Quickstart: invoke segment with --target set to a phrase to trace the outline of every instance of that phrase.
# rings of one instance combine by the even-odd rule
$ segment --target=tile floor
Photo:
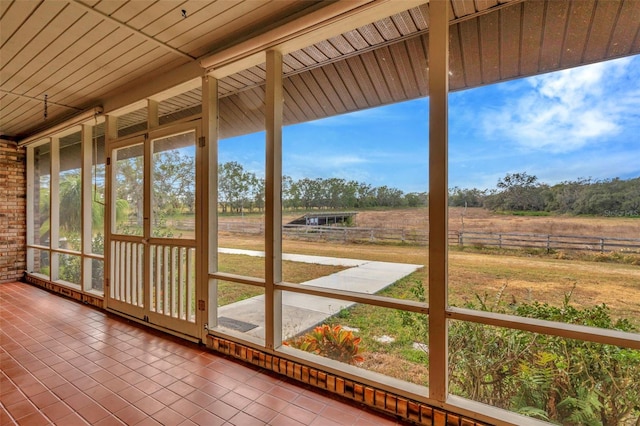
[[[56,424],[66,426],[93,424],[98,425],[298,425],[392,425],[401,423],[352,403],[298,384],[290,380],[209,352],[202,347],[148,329],[24,283],[8,283],[0,285],[0,425],[43,425]]]

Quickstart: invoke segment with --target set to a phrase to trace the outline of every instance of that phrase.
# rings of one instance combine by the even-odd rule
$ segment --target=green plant
[[[286,344],[301,350],[347,363],[353,364],[365,361],[361,354],[362,350],[360,346],[361,338],[355,337],[352,331],[344,330],[339,324],[332,327],[326,324],[314,328],[314,330],[300,337],[294,339]]]

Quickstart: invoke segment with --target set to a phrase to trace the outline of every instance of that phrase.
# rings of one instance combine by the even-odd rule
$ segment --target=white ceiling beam
[[[401,1],[385,0],[357,0],[346,2],[335,2],[316,11],[243,42],[239,43],[200,59],[200,64],[211,75],[220,78],[237,72],[238,61],[243,60],[244,69],[264,62],[264,55],[259,53],[269,50],[277,50],[283,55],[309,46],[337,35],[426,3],[426,0],[405,0]]]

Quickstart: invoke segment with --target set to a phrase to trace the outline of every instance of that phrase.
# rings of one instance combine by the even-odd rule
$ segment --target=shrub
[[[451,321],[449,328],[449,374],[451,391],[458,395],[530,416],[565,425],[625,425],[640,424],[640,351],[631,349],[463,321]],[[476,302],[467,304],[466,308],[510,314],[546,320],[633,332],[634,326],[626,319],[613,320],[605,304],[579,310],[570,304],[570,295],[566,295],[560,307],[535,302],[512,307],[498,300],[490,306],[485,299],[476,295]],[[415,313],[402,312],[403,323],[415,329],[417,341],[426,341],[428,337],[428,316]],[[424,292],[422,284],[415,282],[415,292]]]
[[[332,327],[324,323],[322,326],[315,327],[314,330],[285,344],[287,344],[298,349],[343,362],[353,364],[364,361],[364,359],[361,355],[362,349],[359,345],[361,341],[361,337],[355,337],[353,332],[345,330],[339,325]]]

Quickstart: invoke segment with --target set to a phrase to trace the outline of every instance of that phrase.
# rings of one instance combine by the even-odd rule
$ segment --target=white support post
[[[50,183],[50,219],[49,223],[50,233],[50,249],[59,249],[59,223],[60,225],[59,216],[60,199],[59,186],[60,162],[59,153],[59,138],[53,137],[51,142],[50,161],[50,170],[51,174]],[[59,279],[59,254],[52,251],[50,253],[50,279],[54,281]]]
[[[202,235],[206,237],[202,244],[202,266],[200,270],[202,275],[201,297],[205,300],[205,310],[200,324],[207,323],[209,328],[217,327],[217,280],[209,278],[209,274],[217,272],[218,266],[218,145],[218,80],[211,76],[204,76],[202,80],[203,132],[205,143],[200,152],[202,176],[200,198],[202,225]],[[208,332],[203,326],[202,337],[204,341]]]
[[[282,169],[282,133],[283,97],[282,54],[274,50],[266,51],[266,96],[265,101],[266,141],[265,206],[265,332],[265,344],[268,349],[274,349],[280,346],[282,341],[282,319],[281,304],[282,296],[281,291],[275,289],[275,284],[282,281],[282,222],[281,199]]]
[[[429,36],[429,293],[429,343],[430,347],[429,358],[429,397],[439,402],[445,402],[448,394],[448,334],[446,317],[448,276],[448,209],[447,205],[448,187],[448,50],[449,35],[448,0],[431,0],[429,4],[430,21]]]
[[[111,143],[117,139],[117,116],[106,115],[104,129],[105,145],[104,151],[105,159],[105,201],[104,224],[104,267],[105,281],[103,307],[107,309],[111,295],[112,277],[112,259],[111,236],[116,220],[115,198],[112,194],[113,186],[112,176],[113,164],[117,159],[111,158],[112,154],[112,150]]]
[[[82,232],[81,236],[82,248],[82,255],[81,280],[83,291],[91,290],[92,266],[91,258],[84,257],[92,252],[92,189],[93,143],[93,127],[89,125],[82,125],[81,136],[82,140],[81,147],[82,166],[81,171],[82,176],[81,183],[82,188],[81,207],[81,226]]]
[[[35,169],[34,164],[35,160],[34,155],[34,147],[30,146],[26,146],[26,180],[27,184],[26,215],[26,238],[27,246],[34,244],[34,222],[35,224],[34,209],[36,208],[34,204],[35,200],[34,194],[35,182]],[[26,270],[29,272],[34,271],[35,263],[35,249],[27,249]]]
[[[147,110],[148,130],[150,130],[159,127],[159,102],[151,99],[147,99]]]

